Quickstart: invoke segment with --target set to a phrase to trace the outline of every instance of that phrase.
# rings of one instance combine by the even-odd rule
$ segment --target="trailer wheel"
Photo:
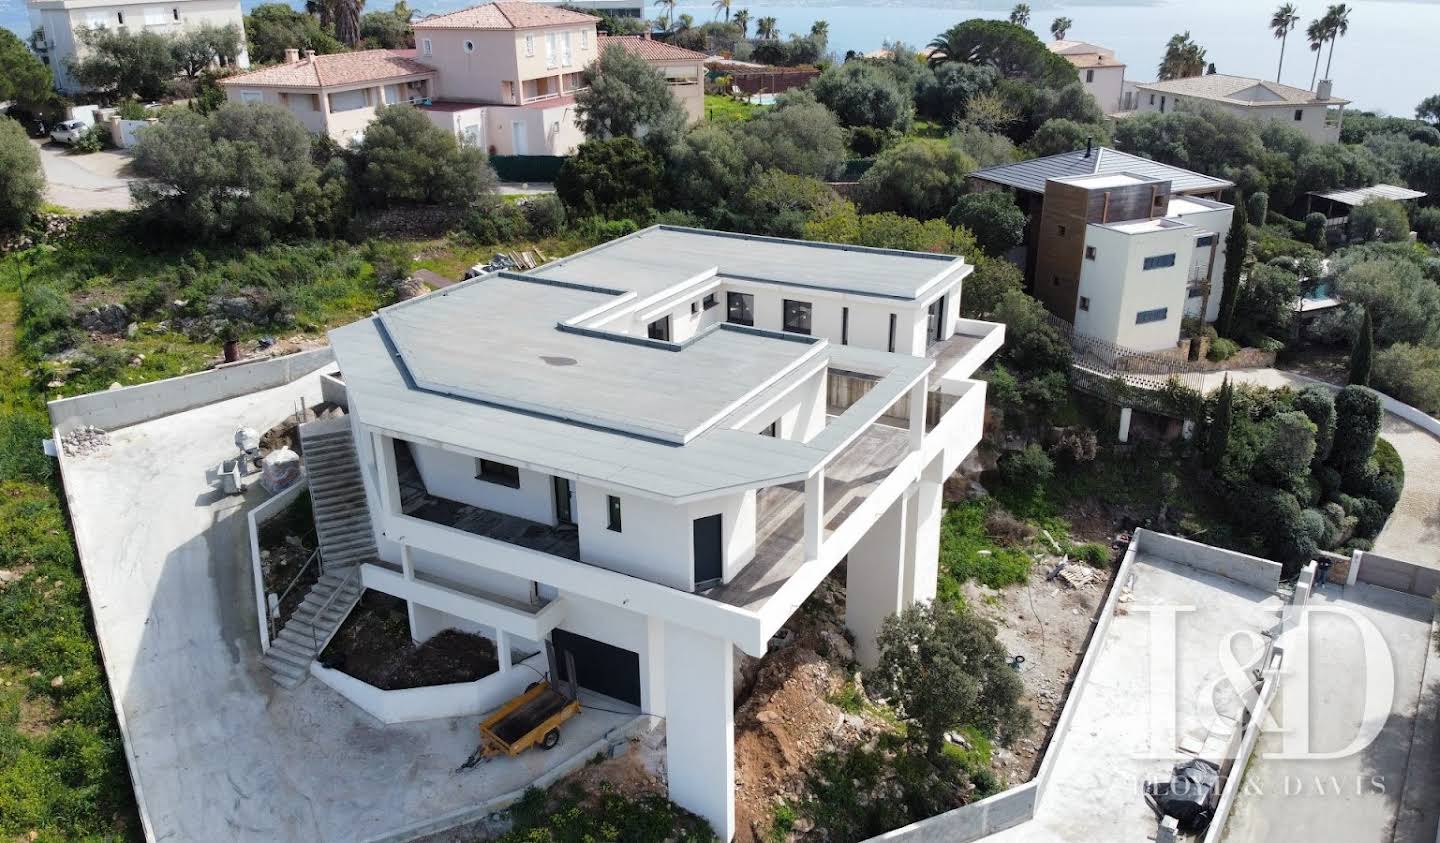
[[[560,735],[558,728],[553,728],[544,735],[541,746],[542,745],[543,749],[548,750],[552,749],[559,743]]]

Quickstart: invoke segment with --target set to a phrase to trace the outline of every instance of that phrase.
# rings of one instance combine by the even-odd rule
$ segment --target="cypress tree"
[[[1206,467],[1213,469],[1219,466],[1227,448],[1233,417],[1233,386],[1226,375],[1219,392],[1216,409],[1208,431],[1203,454]]]
[[[1369,311],[1365,308],[1362,322],[1351,351],[1348,383],[1363,386],[1369,386],[1373,354],[1373,327]]]
[[[1248,234],[1248,220],[1244,200],[1237,200],[1234,207],[1231,227],[1226,240],[1227,251],[1223,273],[1223,286],[1216,324],[1217,333],[1221,336],[1230,338],[1233,331],[1236,302],[1238,297],[1241,270],[1248,252],[1249,239]]]

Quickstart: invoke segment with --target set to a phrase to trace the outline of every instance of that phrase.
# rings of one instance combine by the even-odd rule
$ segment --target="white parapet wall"
[[[1139,528],[1135,533],[1135,540],[1141,553],[1153,555],[1267,591],[1275,591],[1278,587],[1282,566],[1278,563],[1258,557],[1218,548],[1192,541]]]
[[[1363,583],[1428,598],[1440,591],[1440,570],[1430,568],[1368,551],[1356,551],[1352,558],[1347,584]]]
[[[124,388],[103,391],[49,402],[48,409],[52,424],[62,435],[80,426],[88,425],[107,430],[117,429],[239,396],[284,385],[333,362],[333,353],[329,346],[270,359],[221,367],[212,370]]]
[[[546,656],[542,651],[516,664],[508,671],[494,673],[473,682],[394,690],[383,690],[337,670],[324,667],[317,660],[311,663],[311,674],[381,722],[391,724],[434,719],[473,716],[495,710],[524,691],[530,684],[542,680],[546,669]]]

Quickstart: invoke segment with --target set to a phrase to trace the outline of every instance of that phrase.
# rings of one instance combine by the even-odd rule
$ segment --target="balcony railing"
[[[522,105],[554,99],[556,99],[560,96],[560,92],[550,92],[548,93],[523,97],[521,101]]]

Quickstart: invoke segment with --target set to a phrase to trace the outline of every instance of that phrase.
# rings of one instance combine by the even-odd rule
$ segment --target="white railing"
[[[533,96],[522,97],[521,104],[526,104],[558,98],[560,95],[557,91]]]

